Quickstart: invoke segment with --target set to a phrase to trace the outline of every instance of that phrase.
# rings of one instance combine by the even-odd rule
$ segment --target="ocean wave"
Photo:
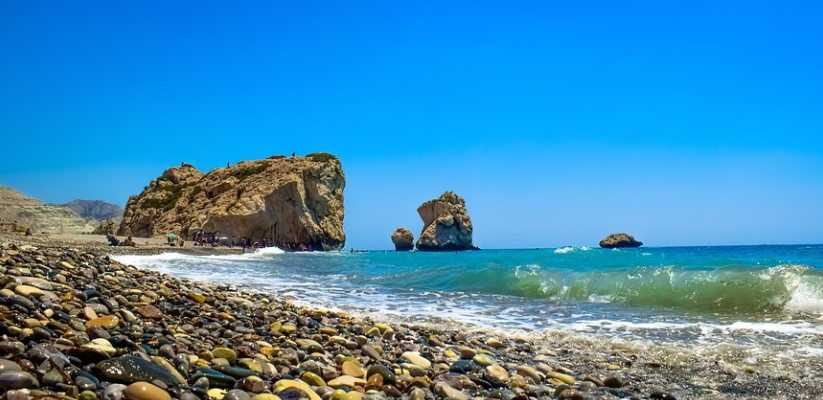
[[[592,248],[585,246],[565,246],[567,247],[563,247],[555,249],[554,252],[556,254],[564,254],[583,251],[590,251],[593,249]]]

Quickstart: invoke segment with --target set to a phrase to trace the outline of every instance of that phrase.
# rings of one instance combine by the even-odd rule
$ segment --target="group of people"
[[[109,243],[109,246],[122,246],[137,247],[136,243],[131,236],[127,236],[126,240],[121,241],[111,234],[107,234],[106,237]]]

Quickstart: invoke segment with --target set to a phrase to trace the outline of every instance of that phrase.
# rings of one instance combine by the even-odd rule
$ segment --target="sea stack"
[[[149,184],[141,194],[130,198],[118,234],[139,237],[165,238],[168,233],[175,233],[190,241],[199,236],[223,238],[239,244],[243,238],[259,243],[278,246],[286,250],[339,250],[345,246],[343,192],[345,185],[345,176],[338,158],[328,153],[313,153],[303,157],[272,156],[262,160],[243,161],[224,168],[217,168],[206,174],[187,164],[171,168]]]
[[[417,210],[424,223],[424,227],[416,244],[418,251],[452,251],[477,250],[472,241],[472,224],[465,205],[465,200],[451,191],[447,191],[437,199],[430,200],[421,205]]]
[[[600,241],[599,245],[603,248],[634,248],[642,246],[644,244],[642,242],[637,240],[632,236],[625,233],[616,233],[610,235],[604,239]]]
[[[391,235],[391,239],[395,247],[396,251],[409,251],[414,249],[414,240],[412,232],[404,227],[400,227]]]

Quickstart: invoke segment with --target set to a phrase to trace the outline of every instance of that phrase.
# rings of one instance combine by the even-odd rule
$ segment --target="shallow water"
[[[669,247],[610,250],[581,247],[527,250],[487,250],[459,253],[380,252],[286,253],[273,249],[245,255],[194,256],[171,253],[154,256],[117,256],[121,262],[195,280],[210,281],[269,292],[298,303],[348,311],[377,318],[443,326],[454,321],[478,330],[493,330],[501,334],[526,335],[536,338],[561,335],[567,340],[609,341],[611,347],[620,342],[658,346],[676,345],[698,353],[721,353],[742,359],[815,358],[823,354],[823,245],[795,246],[749,246]]]

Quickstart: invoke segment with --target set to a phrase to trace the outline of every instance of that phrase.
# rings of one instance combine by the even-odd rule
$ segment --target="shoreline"
[[[239,253],[230,249],[162,246],[163,240],[135,248],[106,246],[104,236],[32,238],[0,235],[3,246],[3,277],[7,291],[2,294],[5,342],[0,345],[0,353],[12,359],[38,361],[30,352],[14,354],[15,343],[26,343],[24,349],[50,344],[83,361],[107,357],[121,361],[129,354],[151,352],[190,374],[184,383],[168,383],[160,390],[174,398],[198,397],[196,366],[227,364],[235,368],[257,369],[258,379],[236,378],[232,386],[243,390],[226,400],[245,400],[261,393],[282,391],[281,400],[294,396],[328,400],[381,400],[389,398],[413,399],[495,397],[505,400],[570,398],[591,399],[643,398],[711,399],[732,398],[817,398],[823,394],[823,385],[810,376],[768,374],[745,362],[735,365],[705,357],[683,359],[665,357],[661,349],[643,355],[634,352],[648,350],[648,344],[629,341],[609,352],[593,350],[587,341],[559,332],[546,335],[540,344],[532,340],[464,330],[374,321],[342,312],[297,306],[264,293],[203,282],[195,282],[120,264],[108,256],[126,255],[150,255],[171,252],[199,255]],[[30,374],[41,390],[73,394],[78,381],[52,383],[47,372]],[[90,369],[100,384],[84,396],[103,398],[105,382],[126,382],[122,377],[115,379],[102,372],[99,366]],[[29,276],[38,276],[57,285],[36,281],[49,295],[26,293]],[[124,336],[135,345],[109,348],[94,339],[105,339]],[[0,386],[32,390],[26,376],[6,385],[0,373]],[[95,319],[118,316],[117,324],[88,326]],[[229,379],[208,375],[204,374],[213,389]],[[309,386],[296,385],[294,378],[302,378]],[[161,398],[128,398],[132,400],[157,400]]]

